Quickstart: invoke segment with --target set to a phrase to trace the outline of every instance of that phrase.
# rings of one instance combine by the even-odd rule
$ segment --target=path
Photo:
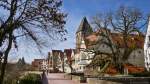
[[[78,83],[72,80],[64,78],[64,73],[49,73],[47,76],[48,84],[78,84]],[[46,83],[45,82],[45,84],[46,84]]]

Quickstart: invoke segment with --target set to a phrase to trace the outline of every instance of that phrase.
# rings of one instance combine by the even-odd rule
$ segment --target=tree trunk
[[[73,69],[71,64],[69,64],[69,66],[71,70],[71,81],[72,79],[72,71]]]
[[[73,69],[71,64],[69,64],[69,66],[72,74]]]
[[[107,62],[101,70],[97,72],[99,73],[98,76],[102,74],[104,71],[105,73],[105,71],[109,66],[110,62]]]
[[[5,72],[6,67],[7,63],[8,55],[11,49],[12,43],[12,33],[13,32],[9,33],[9,41],[8,46],[4,54],[4,61],[1,66],[1,71],[0,80],[0,84],[3,84]]]
[[[63,73],[64,71],[64,57],[63,60],[62,67]]]

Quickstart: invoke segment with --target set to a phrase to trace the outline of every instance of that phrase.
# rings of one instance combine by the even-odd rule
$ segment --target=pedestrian
[[[42,80],[44,77],[44,70],[42,73]]]
[[[48,69],[47,71],[47,76],[48,74]]]

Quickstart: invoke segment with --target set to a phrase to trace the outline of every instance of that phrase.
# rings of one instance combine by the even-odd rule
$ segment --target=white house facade
[[[149,17],[147,29],[147,31],[145,39],[144,48],[145,62],[145,66],[148,71],[150,70],[150,17]]]
[[[48,70],[48,64],[46,60],[43,60],[41,65],[41,69],[44,70]]]

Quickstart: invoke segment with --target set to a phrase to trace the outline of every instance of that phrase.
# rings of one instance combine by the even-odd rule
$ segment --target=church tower
[[[148,71],[150,70],[150,16],[148,19],[148,24],[147,28],[148,26],[145,38],[144,49],[144,54],[145,58],[144,56],[145,60],[145,66]]]
[[[83,17],[83,18],[80,24],[76,33],[76,49],[79,51],[84,48],[85,49],[86,48],[85,43],[85,37],[89,35],[93,32],[92,28],[88,22],[86,18],[87,17]]]

